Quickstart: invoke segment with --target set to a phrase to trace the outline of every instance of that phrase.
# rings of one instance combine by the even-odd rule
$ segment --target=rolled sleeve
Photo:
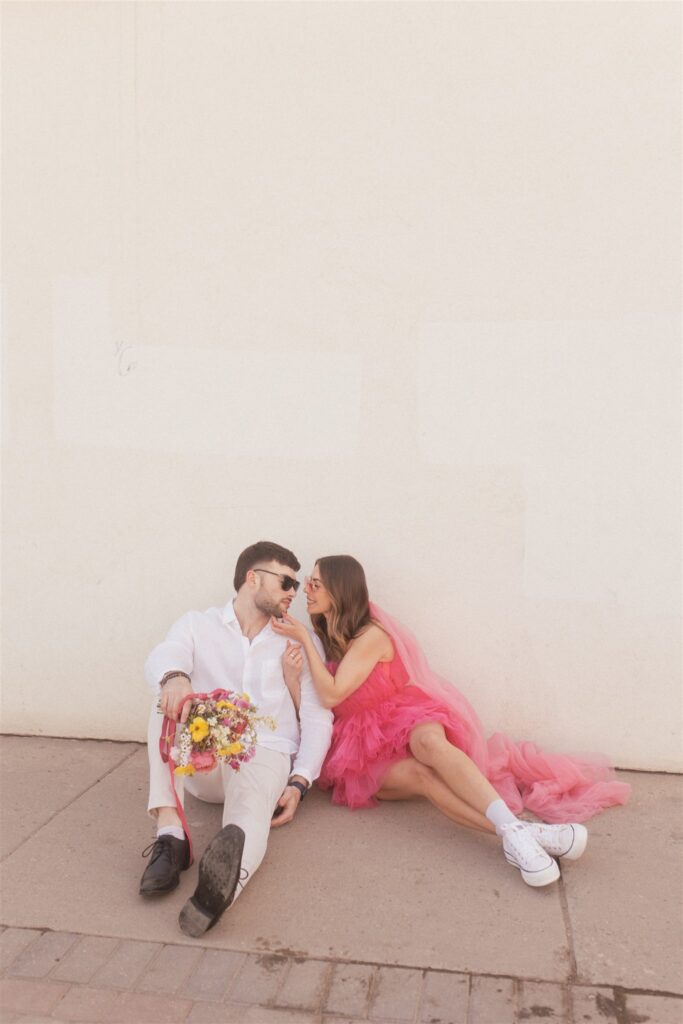
[[[154,693],[158,694],[160,690],[160,681],[168,673],[174,671],[182,672],[191,677],[194,665],[194,643],[191,618],[193,613],[188,612],[173,624],[164,640],[153,649],[145,662],[144,671],[146,681]]]
[[[301,700],[299,713],[300,721],[300,740],[299,749],[294,761],[292,773],[304,777],[311,785],[319,775],[322,765],[330,745],[334,718],[332,712],[321,704],[318,698],[307,661],[301,673]],[[314,642],[320,656],[324,658],[322,646],[318,638],[314,636]]]

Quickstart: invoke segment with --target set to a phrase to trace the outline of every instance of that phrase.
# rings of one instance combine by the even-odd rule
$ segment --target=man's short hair
[[[295,572],[299,571],[301,567],[299,562],[293,552],[275,543],[266,541],[260,541],[245,549],[238,558],[235,569],[234,580],[235,591],[239,591],[245,581],[247,572],[261,562],[275,561],[290,568]]]

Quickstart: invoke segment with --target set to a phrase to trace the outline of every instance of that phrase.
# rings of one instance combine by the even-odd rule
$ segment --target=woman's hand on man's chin
[[[271,616],[271,625],[274,631],[279,635],[294,641],[301,643],[307,638],[308,632],[304,624],[286,613],[281,619],[277,619]]]

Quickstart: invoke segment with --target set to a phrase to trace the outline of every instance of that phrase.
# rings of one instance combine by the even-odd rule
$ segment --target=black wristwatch
[[[308,792],[308,788],[302,783],[298,781],[294,780],[288,780],[288,786],[296,788],[300,793],[302,802]]]

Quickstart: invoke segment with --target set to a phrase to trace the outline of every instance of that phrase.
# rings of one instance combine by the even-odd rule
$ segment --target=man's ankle
[[[157,839],[165,835],[169,835],[181,841],[186,840],[186,836],[182,825],[176,826],[162,826],[157,828]]]
[[[182,823],[175,807],[161,807],[156,809],[156,821],[158,830],[168,827],[176,827],[182,829]]]

